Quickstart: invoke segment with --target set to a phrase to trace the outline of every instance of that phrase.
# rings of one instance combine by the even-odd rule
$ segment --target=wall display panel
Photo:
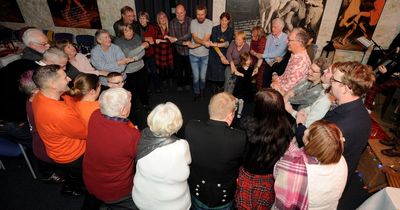
[[[351,50],[361,51],[366,48],[356,39],[361,40],[360,37],[364,37],[367,39],[371,38],[379,21],[382,11],[385,5],[385,0],[343,0],[337,19],[332,37],[336,49]]]
[[[271,33],[271,21],[275,18],[280,17],[285,23],[284,31],[288,32],[289,31],[296,27],[302,27],[313,31],[317,35],[325,6],[326,0],[306,0],[308,1],[300,0],[227,0],[226,8],[227,12],[231,13],[234,25],[236,30],[243,30],[250,32],[251,28],[256,25],[261,25],[267,33]]]
[[[100,19],[99,12],[96,0],[47,0],[53,20],[55,26],[65,27],[82,28],[87,28],[98,29],[102,28]]]
[[[25,22],[22,15],[17,3],[16,0],[0,0],[0,21],[13,22],[23,23]]]

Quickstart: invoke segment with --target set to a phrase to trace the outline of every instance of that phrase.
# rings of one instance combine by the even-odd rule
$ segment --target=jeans
[[[209,56],[198,57],[193,55],[189,55],[191,65],[193,74],[193,85],[194,93],[196,94],[200,94],[200,91],[204,90],[205,86],[208,61]]]

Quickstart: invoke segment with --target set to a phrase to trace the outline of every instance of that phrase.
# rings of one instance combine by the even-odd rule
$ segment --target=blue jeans
[[[209,56],[198,57],[193,55],[189,55],[191,67],[192,67],[193,77],[193,85],[194,93],[197,94],[198,94],[205,88],[206,76],[208,61]]]

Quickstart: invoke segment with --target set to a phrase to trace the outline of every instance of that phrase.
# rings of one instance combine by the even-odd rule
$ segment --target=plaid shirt
[[[191,18],[186,16],[183,23],[181,23],[175,18],[170,21],[169,28],[169,35],[175,37],[179,40],[174,43],[176,49],[179,54],[185,56],[189,55],[189,51],[188,47],[183,45],[184,40],[185,41],[190,41],[191,39],[190,24],[192,19]]]
[[[155,50],[156,63],[157,67],[162,69],[169,68],[173,68],[173,59],[172,46],[168,39],[165,40],[168,42],[162,42],[156,45]],[[165,36],[168,32],[167,29],[163,31],[162,30],[160,27],[157,27],[158,31],[158,39],[164,39],[164,34]]]
[[[274,172],[275,184],[274,182],[275,198],[275,202],[272,209],[308,209],[308,187],[307,174],[306,163],[315,162],[313,159],[306,156],[302,148],[300,150],[295,143],[293,139],[289,147],[282,158],[275,164]]]

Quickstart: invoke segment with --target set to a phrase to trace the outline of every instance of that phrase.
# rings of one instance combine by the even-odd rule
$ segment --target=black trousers
[[[178,87],[182,87],[186,85],[190,85],[191,87],[191,76],[192,72],[190,63],[189,56],[184,56],[180,54],[174,48],[174,62],[176,77],[177,81],[177,85]]]

